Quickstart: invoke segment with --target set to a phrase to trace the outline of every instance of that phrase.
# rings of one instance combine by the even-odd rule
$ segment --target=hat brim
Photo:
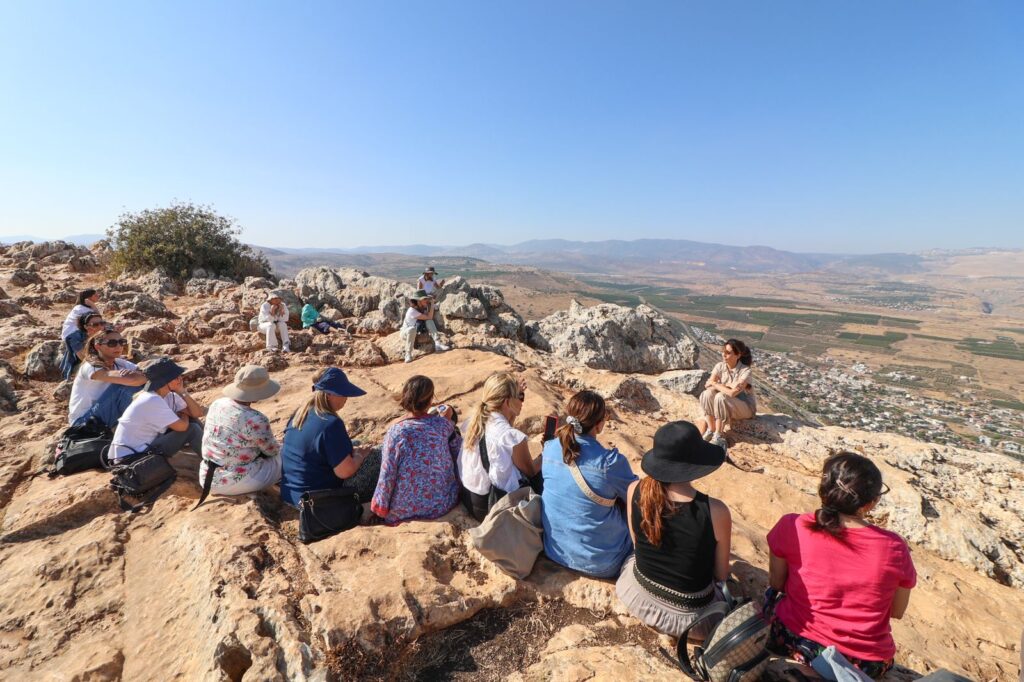
[[[663,452],[655,448],[645,453],[641,461],[641,468],[644,473],[656,480],[667,483],[690,482],[708,476],[722,466],[726,458],[725,448],[702,441],[697,447],[698,451],[694,458],[702,463],[687,463],[675,461],[665,456]]]
[[[234,384],[230,384],[222,390],[222,395],[241,402],[255,402],[269,398],[278,393],[280,389],[280,384],[273,380],[268,380],[266,384],[258,388],[246,389],[241,388]]]
[[[356,386],[349,381],[346,386],[341,387],[337,390],[329,389],[319,389],[329,394],[341,397],[357,397],[366,395],[366,391]]]
[[[179,365],[175,365],[173,372],[173,376],[162,378],[159,382],[149,381],[143,386],[143,391],[156,391],[177,379],[188,371],[187,369]]]

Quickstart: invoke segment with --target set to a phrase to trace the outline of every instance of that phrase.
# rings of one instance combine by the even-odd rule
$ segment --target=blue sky
[[[596,239],[662,237],[810,251],[867,252],[1024,244],[1024,2],[871,1],[855,2],[515,2],[203,2],[143,3],[11,1],[0,5],[0,233],[51,237],[104,231],[120,213],[165,205],[176,198],[206,204],[237,219],[248,242],[270,246],[358,246],[367,244],[513,242],[536,238]]]

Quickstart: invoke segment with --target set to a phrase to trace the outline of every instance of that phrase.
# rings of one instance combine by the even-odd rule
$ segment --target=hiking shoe
[[[406,354],[404,358],[404,363],[408,363],[412,362],[413,359],[411,354]]]
[[[711,441],[712,437],[713,437],[714,433],[711,429],[708,429],[703,432],[702,437],[704,441]]]
[[[714,445],[716,445],[724,449],[727,449],[727,442],[723,434],[714,434],[712,438],[709,442]]]
[[[449,346],[441,342],[435,341],[435,350],[443,352],[450,350]]]

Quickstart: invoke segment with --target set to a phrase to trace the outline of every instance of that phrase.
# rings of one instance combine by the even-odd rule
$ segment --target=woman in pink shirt
[[[770,650],[808,664],[831,644],[853,664],[871,677],[880,677],[892,667],[896,648],[891,632],[890,618],[902,618],[909,603],[910,591],[916,584],[916,573],[907,543],[897,534],[870,524],[865,518],[886,492],[879,469],[866,456],[847,452],[830,457],[824,464],[819,490],[822,507],[812,514],[786,514],[767,535],[770,552],[770,587],[765,609],[773,615]]]

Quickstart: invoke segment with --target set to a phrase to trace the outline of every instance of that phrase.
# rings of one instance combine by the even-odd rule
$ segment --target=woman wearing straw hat
[[[252,403],[270,398],[280,390],[280,384],[270,379],[267,369],[256,365],[247,365],[238,370],[233,382],[222,390],[223,397],[217,399],[209,406],[202,446],[202,462],[199,472],[199,481],[206,488],[206,478],[211,476],[212,492],[221,495],[238,495],[256,492],[277,483],[281,477],[280,446],[272,431],[268,418],[261,412],[251,407]]]
[[[643,456],[641,467],[647,477],[631,485],[628,491],[628,522],[636,553],[624,565],[616,586],[617,594],[631,615],[664,634],[678,638],[705,606],[723,598],[716,584],[728,578],[731,537],[731,514],[724,503],[696,490],[691,483],[717,470],[725,460],[725,449],[704,441],[699,430],[690,422],[678,421],[663,425],[655,434],[653,448]]]
[[[267,295],[267,299],[260,307],[258,318],[258,327],[260,331],[264,332],[266,340],[266,349],[273,351],[278,351],[278,336],[280,336],[280,342],[283,352],[289,352],[290,350],[287,324],[290,314],[287,307],[283,302],[279,291],[270,291]]]
[[[441,342],[436,325],[433,320],[434,312],[434,301],[426,291],[420,290],[409,297],[409,306],[405,314],[402,327],[400,331],[400,335],[405,344],[405,362],[410,363],[413,358],[412,354],[415,346],[419,323],[424,322],[428,332],[432,337],[436,351],[446,351],[450,348]]]

